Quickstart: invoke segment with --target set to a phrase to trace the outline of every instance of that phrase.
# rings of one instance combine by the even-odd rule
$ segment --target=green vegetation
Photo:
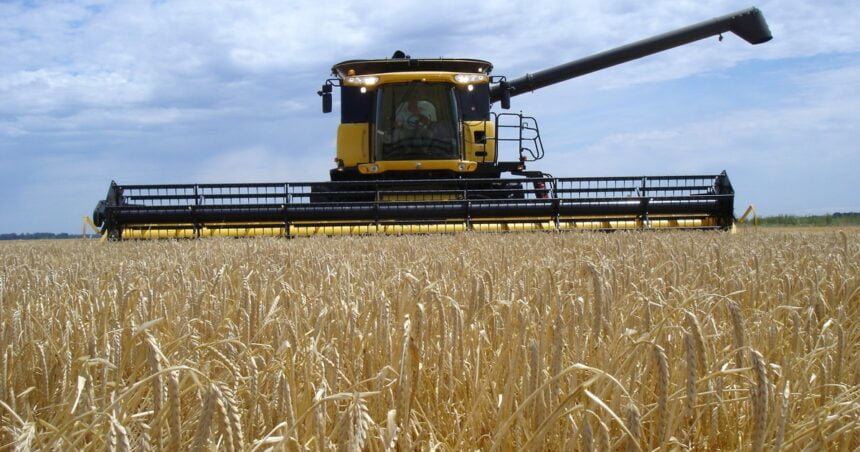
[[[28,240],[51,239],[79,239],[83,237],[79,234],[58,233],[39,232],[35,233],[4,233],[0,234],[0,240]],[[98,237],[93,235],[88,235],[88,237]]]
[[[766,217],[762,217],[758,219],[758,224],[762,226],[860,226],[860,212],[837,213],[832,214],[807,216],[785,215],[781,215]]]

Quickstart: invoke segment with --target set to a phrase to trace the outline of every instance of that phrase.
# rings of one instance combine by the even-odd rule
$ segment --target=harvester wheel
[[[105,200],[100,200],[97,204],[96,208],[94,209],[92,218],[94,223],[97,227],[101,227],[103,224],[105,219],[104,217],[104,213],[106,206]]]
[[[113,241],[117,241],[122,240],[122,232],[121,230],[112,228],[108,230],[108,237],[107,235],[108,240]]]

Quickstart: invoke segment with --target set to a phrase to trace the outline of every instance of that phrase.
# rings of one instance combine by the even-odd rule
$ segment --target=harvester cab
[[[332,74],[319,91],[324,114],[332,111],[334,87],[340,90],[340,115],[335,162],[328,182],[155,185],[111,185],[107,197],[97,205],[93,220],[112,238],[146,238],[275,235],[279,236],[476,231],[671,228],[694,229],[728,229],[734,224],[734,191],[725,172],[712,175],[560,178],[526,168],[526,163],[543,158],[544,151],[536,120],[518,113],[494,112],[490,107],[498,101],[503,110],[510,107],[511,97],[712,36],[732,32],[753,45],[771,40],[771,34],[760,10],[749,8],[510,80],[492,74],[492,63],[480,59],[413,58],[399,50],[389,59],[349,60],[333,65]]]
[[[470,59],[414,59],[397,50],[391,59],[343,61],[332,68],[333,78],[328,80],[320,92],[323,97],[323,111],[329,110],[332,87],[340,87],[341,123],[338,128],[336,167],[331,172],[331,181],[361,180],[416,179],[497,178],[506,173],[524,175],[524,163],[529,157],[522,150],[527,149],[518,138],[519,156],[511,161],[499,161],[497,150],[497,115],[491,112],[490,83],[501,79],[491,77],[492,65],[489,61]],[[508,135],[521,137],[522,115],[517,115],[520,119],[516,132]],[[525,135],[526,140],[536,141],[539,136],[536,132]],[[509,128],[515,128],[510,120]]]

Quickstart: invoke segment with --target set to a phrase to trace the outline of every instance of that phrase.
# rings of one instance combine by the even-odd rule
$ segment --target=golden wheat
[[[393,237],[127,242],[24,242],[0,244],[0,449],[125,450],[169,449],[276,450],[328,449],[367,450],[649,449],[653,447],[756,450],[821,448],[850,451],[860,447],[860,288],[860,232],[749,230],[737,234],[709,233],[518,234]]]

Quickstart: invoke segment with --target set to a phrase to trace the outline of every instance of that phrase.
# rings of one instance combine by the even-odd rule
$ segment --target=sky
[[[708,39],[512,98],[512,110],[537,117],[547,157],[529,166],[559,176],[625,176],[728,173],[736,192],[736,215],[752,202],[760,215],[805,214],[860,211],[860,9],[851,1],[762,0],[753,6],[745,1],[615,0],[471,2],[380,0],[374,2],[260,1],[0,1],[0,232],[76,232],[111,183],[301,182],[327,179],[333,158],[339,113],[322,115],[317,91],[339,60],[388,57],[398,48],[415,57],[458,57],[493,61],[495,74],[512,78],[750,6],[762,9],[775,39],[753,47],[734,35]]]

